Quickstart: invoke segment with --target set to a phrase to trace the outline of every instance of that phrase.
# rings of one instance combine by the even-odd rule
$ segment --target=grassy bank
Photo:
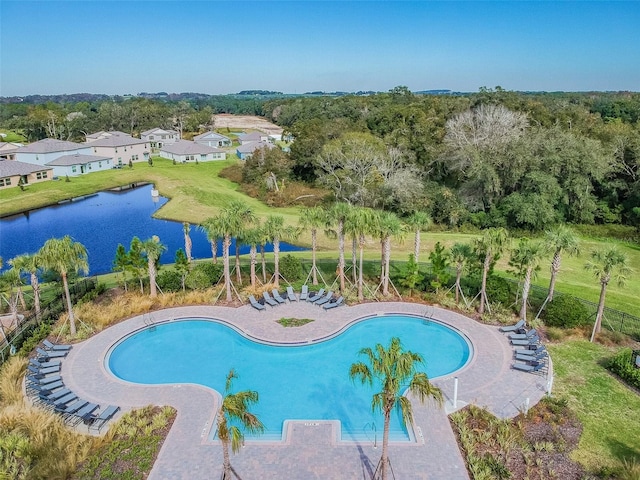
[[[554,362],[555,383],[554,388],[554,396],[567,398],[571,407],[577,414],[584,427],[583,433],[577,449],[573,451],[572,458],[593,471],[613,472],[622,465],[623,460],[640,462],[640,446],[638,442],[638,432],[640,432],[640,396],[628,388],[610,374],[602,365],[604,360],[613,354],[612,350],[606,347],[581,340],[572,340],[548,347]]]

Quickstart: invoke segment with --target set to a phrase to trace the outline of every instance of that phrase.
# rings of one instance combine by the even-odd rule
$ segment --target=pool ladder
[[[145,313],[147,314],[143,314],[143,321],[145,325],[146,326],[150,327],[148,331],[155,331],[156,327],[155,323],[150,313]]]

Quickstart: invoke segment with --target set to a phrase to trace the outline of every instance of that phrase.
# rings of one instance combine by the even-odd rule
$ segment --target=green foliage
[[[147,477],[153,465],[154,460],[175,417],[175,410],[170,407],[145,407],[145,408],[131,412],[122,417],[112,428],[115,433],[113,440],[105,443],[103,447],[93,453],[79,469],[75,476],[78,480],[127,479],[143,479]]]
[[[192,271],[196,271],[203,272],[208,280],[210,284],[209,286],[216,284],[220,279],[222,275],[223,271],[223,265],[220,263],[215,264],[208,262],[206,263],[199,263],[195,265],[192,269]]]
[[[281,275],[289,281],[295,281],[299,280],[303,277],[304,273],[302,263],[300,259],[289,254],[281,258],[279,267]]]
[[[434,249],[429,255],[429,259],[432,267],[432,272],[435,278],[431,283],[433,287],[438,288],[447,281],[448,277],[449,258],[445,247],[440,244],[440,242],[436,242]]]
[[[22,345],[18,351],[18,355],[23,356],[27,356],[35,349],[37,345],[51,333],[52,327],[49,323],[41,323],[39,326],[35,327],[31,330],[29,336],[23,341]]]
[[[635,360],[633,352],[630,348],[623,348],[613,357],[608,361],[606,365],[608,369],[620,377],[624,381],[635,388],[640,389],[640,368],[638,368],[634,365]]]
[[[404,267],[402,275],[400,278],[400,284],[405,287],[409,289],[410,291],[416,289],[425,279],[425,275],[420,272],[419,267],[416,261],[413,253],[409,255],[409,260]]]
[[[173,269],[167,269],[160,272],[157,278],[157,283],[160,288],[163,292],[176,292],[182,290],[182,277],[180,273]]]
[[[185,284],[189,289],[194,290],[203,290],[212,286],[213,284],[210,279],[206,272],[201,269],[194,269],[188,273],[185,279]]]
[[[305,325],[314,321],[313,319],[301,319],[288,317],[284,317],[279,320],[276,322],[282,325],[284,327],[297,327]]]
[[[541,316],[547,326],[566,328],[571,328],[587,324],[590,320],[588,311],[582,303],[574,297],[569,295],[556,295],[553,300],[547,304]]]

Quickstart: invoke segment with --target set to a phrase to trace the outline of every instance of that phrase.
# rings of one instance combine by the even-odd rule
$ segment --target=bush
[[[633,358],[633,351],[629,348],[624,348],[608,361],[607,366],[608,369],[620,377],[626,383],[636,388],[640,389],[640,368],[636,368],[634,364],[635,358]]]
[[[516,293],[517,286],[516,284],[498,276],[489,276],[487,280],[487,297],[491,303],[497,302],[506,307],[510,306],[514,302]]]
[[[566,328],[572,328],[586,324],[589,316],[587,309],[580,301],[569,295],[556,295],[552,301],[548,303],[543,312],[542,316],[547,326]]]
[[[158,275],[157,279],[157,283],[160,289],[164,292],[176,292],[182,290],[182,284],[181,275],[177,271],[172,269],[164,270]]]
[[[204,264],[197,264],[187,275],[185,282],[187,288],[194,290],[201,290],[209,288],[216,283],[219,279],[223,269],[222,265],[216,265],[209,263]]]
[[[296,281],[301,279],[303,275],[303,268],[300,259],[291,255],[285,255],[280,261],[280,272],[283,277],[289,281]]]
[[[208,263],[199,263],[193,267],[192,272],[196,271],[204,273],[209,281],[209,286],[216,284],[220,279],[223,273],[223,265],[220,263],[215,264],[207,262]]]

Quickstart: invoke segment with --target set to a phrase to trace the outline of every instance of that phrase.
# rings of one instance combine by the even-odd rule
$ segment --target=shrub
[[[157,279],[157,283],[160,288],[163,292],[174,292],[178,291],[182,289],[182,285],[181,276],[177,271],[172,269],[167,269],[169,270],[164,270],[158,275]]]
[[[634,365],[633,351],[629,348],[623,348],[613,357],[609,360],[606,366],[611,371],[617,375],[626,383],[636,388],[640,389],[640,368],[636,368]]]
[[[548,303],[542,315],[546,325],[551,326],[565,328],[573,328],[587,323],[589,314],[585,306],[580,301],[569,295],[556,295],[552,301]]]
[[[280,272],[284,278],[291,282],[292,281],[296,281],[301,279],[303,275],[303,268],[300,259],[291,255],[285,255],[280,261]]]
[[[188,273],[185,282],[187,288],[194,290],[200,290],[208,288],[212,286],[212,282],[206,273],[201,269],[194,269]]]
[[[487,296],[490,302],[497,302],[506,307],[510,306],[514,302],[517,287],[516,284],[498,276],[489,276],[487,280]]]
[[[205,263],[199,263],[193,267],[192,271],[199,271],[204,273],[210,282],[209,286],[216,284],[220,279],[223,273],[223,266],[221,263],[215,264],[209,262]]]

